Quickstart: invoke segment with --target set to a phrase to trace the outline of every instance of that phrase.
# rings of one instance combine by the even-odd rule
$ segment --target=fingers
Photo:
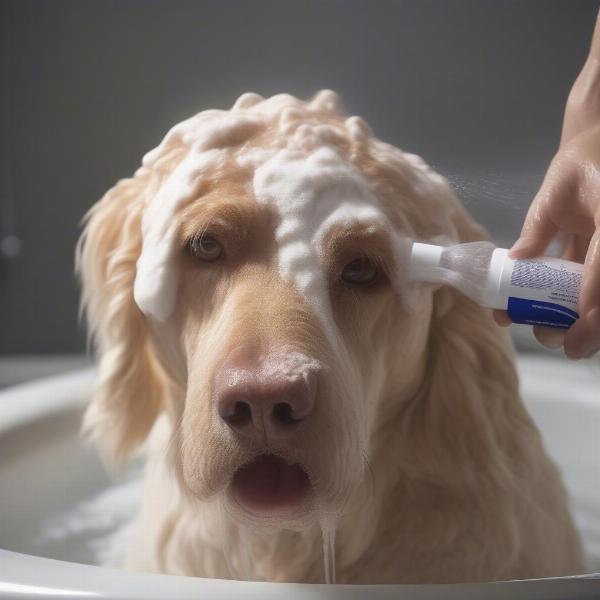
[[[591,238],[578,235],[570,235],[564,251],[560,258],[571,261],[584,264]]]
[[[592,356],[600,349],[600,228],[594,234],[590,242],[586,257],[579,302],[580,318],[570,329],[565,339],[565,351],[570,358],[584,358]]]
[[[536,338],[542,345],[550,349],[556,349],[563,346],[566,331],[562,329],[556,329],[544,327],[534,326],[533,331]],[[512,322],[506,311],[496,309],[492,311],[495,322],[502,327],[510,326]]]
[[[512,322],[508,315],[506,311],[502,310],[498,310],[494,309],[492,312],[495,322],[500,326],[505,327],[510,326]]]
[[[581,318],[569,329],[566,337],[564,346],[566,355],[570,358],[575,359],[590,358],[596,354],[600,348],[600,309],[593,309],[585,318]]]
[[[557,329],[545,327],[533,326],[533,332],[535,337],[544,347],[551,349],[556,349],[562,347],[564,343],[566,332],[564,329]],[[512,323],[506,311],[498,310],[493,310],[493,317],[497,324],[504,327],[511,325]]]
[[[515,243],[509,252],[509,256],[514,259],[522,259],[541,255],[545,249],[550,243],[558,230],[558,227],[553,223],[541,202],[536,199],[532,204],[526,218],[520,238]]]
[[[566,332],[564,329],[556,329],[538,326],[533,326],[533,332],[535,337],[544,347],[551,349],[556,349],[562,347],[564,343]]]
[[[580,292],[579,305],[580,312],[582,316],[590,312],[593,308],[600,307],[600,227],[592,237],[589,243],[584,265],[584,270]]]

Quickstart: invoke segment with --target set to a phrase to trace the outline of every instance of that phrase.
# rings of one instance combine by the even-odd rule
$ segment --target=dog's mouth
[[[305,503],[311,491],[311,485],[308,475],[299,464],[289,464],[279,457],[272,454],[262,454],[238,469],[235,473],[231,482],[230,491],[233,497],[244,510],[257,517],[280,517],[289,515],[299,510]]]

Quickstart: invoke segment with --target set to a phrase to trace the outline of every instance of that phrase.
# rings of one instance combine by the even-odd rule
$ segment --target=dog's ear
[[[432,320],[430,329],[427,383],[419,420],[424,434],[420,439],[429,450],[431,459],[437,466],[437,473],[453,473],[456,478],[456,465],[472,465],[482,473],[487,473],[491,480],[515,469],[512,457],[525,457],[538,450],[539,440],[532,422],[520,399],[513,350],[508,330],[497,325],[493,319],[491,310],[480,306],[453,288],[444,285],[434,292]],[[487,232],[472,219],[461,206],[457,204],[452,223],[461,242],[489,239]],[[435,449],[441,450],[438,455],[433,456]],[[463,470],[466,475],[473,471]]]
[[[107,460],[118,463],[145,439],[161,409],[165,384],[165,376],[153,352],[148,329],[144,316],[134,301],[133,290],[136,273],[136,262],[141,251],[142,241],[141,220],[148,195],[156,189],[156,175],[146,169],[140,169],[133,178],[122,180],[103,197],[89,212],[84,220],[85,228],[76,249],[76,267],[82,282],[82,296],[81,307],[87,318],[88,332],[99,359],[97,382],[93,397],[84,418],[83,431],[98,443]]]
[[[508,330],[497,325],[493,319],[491,310],[478,305],[450,286],[442,286],[434,292],[429,344],[427,386],[420,419],[426,434],[422,438],[430,449],[438,448],[443,451],[433,460],[447,468],[447,473],[453,473],[452,465],[474,462],[488,473],[500,473],[508,466],[501,462],[511,455],[520,456],[515,448],[508,449],[504,444],[522,444],[521,456],[527,456],[536,434],[530,418],[520,400],[512,346]],[[455,239],[462,243],[490,239],[488,232],[473,220],[456,198],[449,186],[444,186],[440,192],[449,208],[449,225],[454,231]],[[446,443],[434,443],[438,439],[444,439]]]

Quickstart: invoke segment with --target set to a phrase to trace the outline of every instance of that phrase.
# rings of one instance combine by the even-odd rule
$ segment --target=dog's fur
[[[196,200],[179,212],[182,275],[168,335],[142,313],[134,301],[133,288],[142,242],[141,219],[151,199],[188,150],[181,143],[153,165],[118,183],[91,209],[77,255],[83,286],[83,303],[100,361],[97,388],[84,423],[109,458],[123,460],[145,441],[148,458],[144,496],[134,535],[125,550],[124,566],[140,570],[221,578],[249,576],[257,580],[315,582],[323,581],[319,506],[338,516],[336,546],[337,581],[342,583],[449,582],[541,577],[582,572],[581,551],[558,472],[546,455],[539,434],[520,401],[510,342],[487,311],[451,289],[415,284],[403,302],[387,280],[366,291],[346,290],[334,276],[356,253],[371,252],[388,272],[399,270],[385,238],[356,228],[331,235],[324,252],[330,283],[329,299],[347,360],[341,360],[303,296],[278,274],[273,233],[276,216],[252,199],[251,170],[226,160],[201,182]],[[290,528],[270,521],[266,526],[224,509],[223,492],[234,471],[254,454],[216,418],[210,390],[217,370],[232,350],[256,342],[265,351],[290,349],[317,359],[328,368],[319,374],[319,392],[314,413],[288,446],[275,449],[305,465],[319,501],[315,514]],[[298,125],[328,125],[335,133],[330,144],[370,182],[392,228],[416,239],[446,238],[463,241],[486,239],[486,233],[467,216],[445,181],[416,158],[380,142],[359,140],[347,134],[348,122],[336,111],[290,99]],[[221,266],[199,268],[184,252],[185,240],[217,216],[239,228],[224,242],[232,259]],[[231,157],[281,141],[272,126],[230,146]],[[354,118],[353,127],[365,127]],[[172,356],[182,357],[174,367]]]

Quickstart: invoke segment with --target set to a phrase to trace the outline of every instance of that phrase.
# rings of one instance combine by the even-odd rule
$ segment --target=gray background
[[[378,0],[130,1],[17,1],[0,3],[3,45],[0,77],[1,173],[0,236],[15,232],[23,241],[22,253],[13,260],[0,260],[0,354],[79,352],[85,345],[77,320],[77,287],[72,273],[73,251],[82,215],[118,178],[132,174],[144,152],[156,145],[170,125],[206,107],[229,107],[241,92],[251,90],[266,95],[283,91],[306,98],[324,86],[340,92],[348,113],[363,115],[380,138],[419,154],[450,179],[472,213],[492,231],[500,243],[508,244],[518,235],[522,218],[558,142],[564,101],[586,55],[599,3],[595,0],[529,1],[469,0]]]

